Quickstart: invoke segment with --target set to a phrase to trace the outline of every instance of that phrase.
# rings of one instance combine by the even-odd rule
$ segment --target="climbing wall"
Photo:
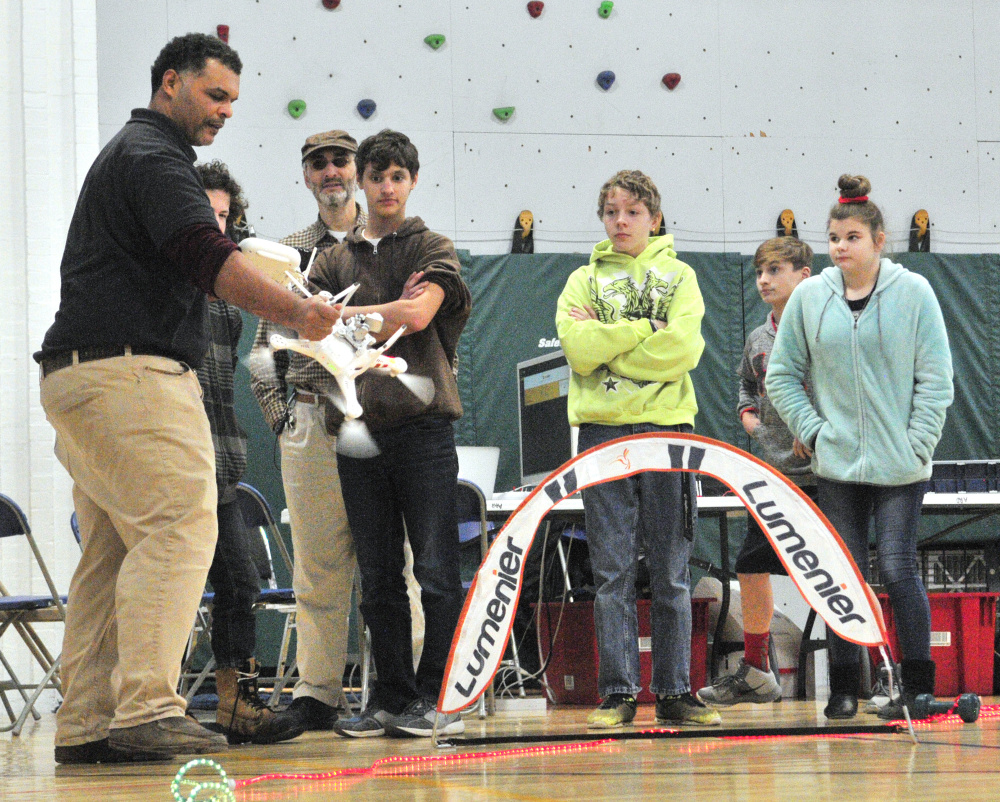
[[[1000,71],[1000,26],[993,2],[978,0],[918,4],[896,0],[861,6],[748,0],[689,3],[671,0],[549,0],[541,4],[514,0],[296,0],[164,0],[156,5],[104,0],[97,7],[101,139],[105,142],[149,93],[148,66],[169,37],[192,30],[214,33],[222,23],[245,64],[236,115],[203,156],[227,161],[248,192],[251,218],[260,235],[277,238],[309,222],[316,210],[298,171],[298,149],[307,134],[343,127],[360,139],[387,126],[405,131],[420,148],[422,167],[410,210],[475,253],[509,252],[513,225],[522,208],[533,211],[535,252],[586,252],[604,234],[595,211],[598,187],[621,167],[644,169],[662,189],[666,226],[683,250],[750,252],[773,232],[781,209],[794,210],[800,237],[822,249],[826,214],[840,172],[865,172],[886,214],[893,247],[906,250],[911,216],[920,208],[929,210],[935,251],[986,252],[1000,244]]]

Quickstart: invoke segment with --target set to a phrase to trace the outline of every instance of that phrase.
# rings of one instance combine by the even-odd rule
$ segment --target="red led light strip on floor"
[[[716,738],[728,740],[757,740],[808,736],[824,738],[846,738],[858,735],[905,731],[905,721],[892,721],[884,724],[849,727],[811,727],[765,728],[745,730],[687,730],[655,728],[619,733],[596,741],[556,744],[551,742],[581,737],[577,735],[562,736],[558,735],[523,736],[471,739],[452,742],[453,746],[511,742],[546,741],[551,745],[460,754],[420,756],[392,756],[377,760],[369,767],[350,768],[318,773],[274,773],[236,781],[235,789],[270,780],[303,780],[316,781],[352,777],[403,775],[447,764],[504,758],[575,753],[601,748],[625,740]],[[913,722],[915,728],[927,729],[937,724],[964,723],[956,713],[944,713]],[[979,720],[1000,719],[1000,705],[985,705],[980,709]]]
[[[369,767],[351,768],[319,773],[277,773],[264,775],[234,782],[237,789],[268,780],[323,780],[357,776],[385,776],[411,773],[443,764],[452,764],[464,761],[468,761],[581,752],[603,747],[613,743],[615,739],[604,739],[593,742],[533,747],[462,754],[422,756],[395,756],[379,759]]]

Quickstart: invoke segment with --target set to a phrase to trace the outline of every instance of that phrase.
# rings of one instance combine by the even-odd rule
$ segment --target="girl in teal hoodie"
[[[871,185],[866,177],[843,175],[839,181],[841,198],[831,211],[828,225],[829,249],[834,265],[799,285],[788,301],[770,360],[765,384],[770,400],[796,437],[811,450],[812,468],[818,478],[819,506],[838,532],[867,580],[869,525],[874,518],[879,570],[893,609],[902,656],[903,700],[911,703],[915,695],[934,692],[935,667],[930,655],[930,607],[918,569],[916,539],[920,511],[933,457],[953,395],[951,355],[942,313],[928,281],[881,256],[886,238],[882,213],[867,197]],[[851,718],[856,712],[862,648],[830,634],[830,699],[825,711],[827,718]],[[878,713],[882,718],[902,719],[901,701],[894,701]],[[811,401],[802,384],[811,375],[815,401]]]

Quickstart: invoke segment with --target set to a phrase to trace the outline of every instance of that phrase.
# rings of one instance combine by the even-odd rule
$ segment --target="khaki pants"
[[[204,588],[217,537],[215,463],[210,431],[195,372],[174,360],[152,356],[125,356],[83,363],[58,370],[41,381],[41,402],[57,434],[56,454],[74,480],[74,498],[84,550],[70,586],[62,659],[64,700],[57,716],[56,745],[71,746],[107,737],[109,728],[130,727],[185,713],[185,701],[176,692],[182,656]]]
[[[337,465],[336,439],[326,433],[323,405],[298,401],[293,404],[294,426],[286,426],[280,437],[283,484],[289,513],[294,559],[293,589],[296,595],[297,658],[299,678],[294,690],[294,697],[309,696],[334,707],[340,702],[348,638],[348,624],[356,564],[354,549],[343,501]]]

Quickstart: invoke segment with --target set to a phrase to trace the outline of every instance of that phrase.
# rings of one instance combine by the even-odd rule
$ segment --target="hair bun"
[[[870,194],[871,188],[871,183],[865,176],[844,174],[838,180],[838,185],[840,192],[841,198],[852,198],[866,196]]]

